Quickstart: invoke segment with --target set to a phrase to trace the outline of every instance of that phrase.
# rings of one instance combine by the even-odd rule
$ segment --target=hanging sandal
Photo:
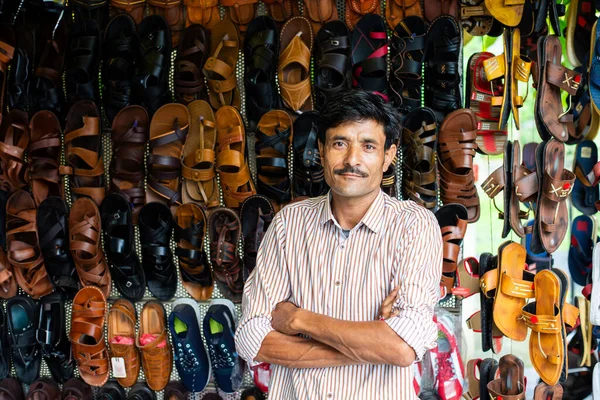
[[[259,194],[250,197],[243,202],[240,211],[240,215],[244,244],[244,265],[250,274],[255,267],[258,250],[266,232],[272,222],[275,211],[270,200]]]
[[[507,27],[516,27],[520,23],[523,16],[524,6],[526,0],[485,0],[485,5],[486,7],[494,18]]]
[[[143,18],[144,13],[146,6],[146,0],[110,0],[110,6],[114,7],[114,8],[126,13],[132,18],[136,25],[140,24]]]
[[[291,183],[289,178],[288,161],[288,152],[292,135],[292,121],[288,114],[280,110],[272,110],[263,116],[258,125],[255,147],[257,171],[258,177],[257,192],[272,200],[275,204],[278,209],[291,200]]]
[[[386,56],[388,53],[387,34],[384,20],[380,15],[368,14],[363,17],[357,24],[352,34],[352,53],[351,58],[352,64],[353,86],[364,90],[377,92],[385,95],[388,93],[387,70],[388,65]]]
[[[479,261],[480,291],[480,310],[466,320],[468,328],[476,332],[481,332],[481,337],[482,351],[486,352],[490,350],[497,355],[502,349],[502,339],[504,336],[494,322],[493,315],[493,306],[496,288],[492,288],[488,289],[483,283],[481,278],[489,271],[495,270],[498,265],[498,256],[495,256],[490,253],[481,253]]]
[[[147,159],[148,179],[148,189],[146,193],[146,199],[147,203],[155,201],[166,203],[174,212],[177,205],[181,204],[180,183],[182,149],[188,134],[190,117],[188,109],[184,105],[178,104],[166,104],[158,110],[152,119],[150,126],[150,137],[149,146],[150,154]]]
[[[186,7],[186,27],[193,25],[201,25],[210,31],[221,19],[218,4],[218,0],[182,0]]]
[[[520,55],[520,42],[521,38],[519,29],[517,28],[512,31],[512,37],[510,41],[511,45],[512,45],[510,66],[511,70],[510,95],[510,104],[512,109],[512,113],[516,128],[520,130],[520,122],[518,109],[522,107],[527,98],[529,85],[529,79],[531,72],[532,63],[530,59],[524,55]],[[519,82],[526,84],[526,91],[525,96],[520,96],[519,86]],[[505,49],[505,55],[507,54]]]
[[[241,223],[238,217],[232,210],[224,208],[217,208],[211,214],[209,218],[209,231],[211,263],[221,291],[229,300],[240,302],[244,284],[243,277],[242,264],[238,254],[238,246],[241,230]]]
[[[0,299],[8,299],[17,296],[17,287],[18,289],[16,278],[13,273],[13,266],[9,262],[7,258],[6,253],[3,248],[0,248]]]
[[[465,207],[459,204],[447,204],[436,211],[435,215],[441,228],[442,238],[444,243],[443,254],[442,285],[446,287],[448,293],[450,293],[454,285],[460,248],[467,229],[467,211]]]
[[[567,19],[566,30],[566,47],[568,60],[575,67],[582,66],[585,61],[589,56],[592,29],[597,18],[595,14],[596,10],[593,0],[571,0],[568,7],[566,21]]]
[[[499,368],[500,378],[493,380],[486,385],[491,398],[500,398],[508,400],[525,400],[525,389],[524,366],[522,361],[511,353],[500,357]]]
[[[176,101],[182,104],[186,105],[195,100],[203,100],[207,99],[207,95],[204,78],[201,69],[208,57],[209,34],[203,26],[198,26],[194,25],[186,28],[180,41],[177,54],[177,58],[175,62],[174,88]]]
[[[225,20],[231,21],[235,24],[241,38],[243,39],[248,28],[248,24],[256,17],[257,7],[258,0],[219,0],[221,6],[225,7]]]
[[[480,381],[479,377],[481,376],[480,367],[483,360],[478,358],[479,359],[472,359],[468,361],[466,371],[467,391],[463,394],[462,399],[467,400],[475,400],[480,398],[480,392],[479,387]]]
[[[329,188],[325,180],[320,155],[318,148],[318,136],[317,131],[318,113],[314,112],[306,112],[299,116],[294,123],[293,130],[294,133],[293,138],[294,160],[296,160],[293,165],[293,187],[294,199],[301,196],[316,197],[325,194]]]
[[[461,0],[460,11],[461,16],[460,21],[463,29],[471,36],[491,36],[495,21],[491,14],[487,9],[483,0]]]
[[[423,3],[424,7],[423,13],[425,20],[431,23],[438,17],[442,15],[448,15],[458,19],[459,15],[459,7],[458,0],[430,0]]]
[[[421,6],[421,1],[417,0],[391,0],[386,3],[385,12],[386,21],[390,29],[394,30],[398,23],[411,16],[418,16],[422,18],[423,14]]]
[[[35,203],[38,205],[45,199],[50,196],[60,196],[61,192],[61,185],[59,171],[61,152],[61,129],[60,124],[56,116],[51,111],[39,111],[32,118],[30,124],[30,139],[28,150],[29,166],[27,172],[27,176],[34,199]]]
[[[30,140],[29,120],[26,112],[17,109],[13,109],[3,118],[0,127],[0,172],[0,185],[2,189],[10,193],[25,187],[27,184],[25,179],[26,175],[27,165],[25,161],[25,151],[28,147]]]
[[[172,46],[177,48],[181,34],[185,27],[185,21],[182,0],[146,0],[149,6],[150,14],[159,15],[163,17],[169,26],[169,30],[171,34]]]
[[[374,14],[381,15],[381,2],[376,0],[346,0],[345,9],[345,21],[348,29],[353,30],[359,20],[365,15],[370,14]]]
[[[219,174],[225,205],[231,208],[238,208],[243,201],[248,197],[256,193],[255,187],[250,175],[247,159],[245,155],[245,143],[246,139],[244,126],[242,118],[238,111],[234,108],[229,106],[224,106],[219,109],[216,114],[217,136],[217,143],[218,143],[216,160],[218,165],[216,167]]]
[[[335,0],[303,0],[304,11],[303,15],[305,15],[310,22],[313,34],[317,34],[323,25],[328,22],[339,19],[336,2]],[[374,3],[378,3],[377,1],[373,1]]]
[[[8,69],[14,55],[16,43],[15,33],[10,25],[6,24],[2,24],[0,27],[0,97],[0,114],[3,114],[6,108],[5,105],[5,95],[7,91],[7,79]],[[0,115],[0,123],[2,118]]]
[[[458,272],[456,281],[457,281],[456,287],[451,288],[452,294],[462,299],[468,298],[480,292],[480,286],[479,263],[475,257],[469,257],[460,261],[457,268]]]
[[[597,184],[600,177],[600,163],[598,163],[598,150],[596,144],[591,140],[585,140],[578,144],[575,150],[574,165],[574,171],[577,178],[574,183],[573,190],[571,194],[571,201],[574,206],[585,215],[591,215],[597,212],[596,205],[600,199],[600,192]]]
[[[214,49],[212,54],[203,66],[203,71],[208,83],[210,105],[216,110],[223,106],[232,106],[240,109],[240,94],[237,85],[235,71],[238,59],[239,41],[239,37],[235,26],[230,22],[224,20],[215,25],[211,31],[210,49]]]
[[[215,170],[215,147],[216,141],[215,116],[209,104],[205,101],[197,100],[188,105],[191,121],[190,126],[191,130],[185,142],[182,155],[182,177],[184,178],[182,186],[182,199],[184,204],[192,203],[209,208],[219,206],[219,193]]]
[[[284,106],[293,118],[305,111],[309,111],[313,109],[313,105],[311,93],[310,74],[310,62],[313,43],[313,33],[309,21],[303,17],[294,17],[287,21],[281,31],[280,44],[279,67],[278,75],[281,94]]]
[[[541,382],[534,388],[534,395],[533,400],[562,400],[564,390],[561,384],[552,385],[550,386],[543,382]],[[599,373],[595,375],[600,375]],[[596,368],[597,369],[600,371],[600,369]]]

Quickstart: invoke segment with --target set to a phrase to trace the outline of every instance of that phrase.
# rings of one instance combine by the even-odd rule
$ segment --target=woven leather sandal
[[[70,187],[72,196],[76,199],[85,196],[91,197],[97,204],[101,204],[105,195],[104,176],[104,166],[102,156],[102,142],[100,128],[100,114],[95,104],[89,100],[81,100],[72,106],[67,117],[65,132],[66,159],[68,166],[60,166],[60,174],[69,176]]]
[[[209,208],[219,206],[219,192],[215,169],[215,148],[217,137],[215,122],[215,116],[209,104],[202,100],[196,100],[188,105],[191,120],[189,133],[183,148],[182,159],[182,176],[184,180],[182,186],[182,200],[184,204],[193,203]]]
[[[28,117],[26,112],[15,109],[9,112],[2,120],[0,127],[0,168],[2,172],[0,174],[0,184],[3,190],[13,192],[26,186],[25,174],[27,169],[24,152],[27,148],[30,141],[29,122]]]
[[[142,20],[146,6],[146,0],[111,0],[110,5],[119,11],[127,13],[134,21],[137,26]]]
[[[32,117],[30,125],[30,134],[31,136],[28,148],[29,166],[27,172],[27,176],[34,199],[35,203],[38,205],[45,199],[50,196],[60,196],[61,192],[61,185],[59,172],[59,168],[61,152],[61,128],[57,117],[51,111],[39,111]]]
[[[243,201],[248,197],[256,193],[255,186],[251,178],[247,160],[245,153],[246,148],[245,143],[246,138],[245,133],[244,124],[241,116],[235,108],[228,106],[224,106],[219,109],[216,114],[217,130],[217,168],[220,178],[224,201],[226,206],[232,208],[238,208]]]
[[[98,287],[102,292],[105,298],[110,295],[111,285],[111,275],[101,245],[101,219],[99,210],[95,203],[89,198],[83,197],[74,202],[70,211],[69,220],[70,249],[82,286],[86,286],[93,285]]]
[[[218,0],[183,0],[186,7],[186,27],[194,24],[201,25],[210,30],[220,21],[220,14],[218,6]]]
[[[149,117],[145,109],[140,106],[128,106],[119,111],[113,121],[111,134],[112,146],[112,157],[110,165],[110,191],[122,194],[133,207],[135,224],[140,208],[146,203],[146,192],[144,187],[145,169],[144,160],[145,148],[148,138]]]
[[[188,134],[190,116],[187,108],[180,104],[166,104],[157,111],[152,119],[150,127],[150,139],[149,144],[150,154],[147,160],[148,166],[148,189],[146,194],[147,202],[160,201],[172,207],[173,213],[177,205],[181,204],[180,183],[181,157],[183,145]]]
[[[213,290],[213,276],[207,256],[204,250],[203,240],[206,232],[207,220],[205,213],[201,208],[194,204],[185,204],[177,208],[175,215],[175,239],[177,246],[175,253],[178,257],[182,283],[188,294],[198,301],[206,301],[211,298]]]
[[[240,302],[244,284],[243,278],[242,263],[238,254],[238,244],[241,232],[241,223],[237,215],[233,210],[225,208],[217,208],[210,214],[209,221],[210,255],[214,273],[221,292],[230,300]]]
[[[182,0],[147,0],[151,14],[159,15],[163,17],[169,26],[169,29],[171,33],[172,46],[176,47],[179,42],[180,36],[185,27],[185,21]]]
[[[154,391],[160,391],[164,389],[169,382],[173,361],[172,350],[167,331],[166,313],[161,303],[154,301],[148,301],[144,306],[140,315],[138,335],[137,334],[136,344],[140,350],[142,364],[148,387]]]
[[[19,190],[9,198],[6,206],[7,218],[7,240],[8,260],[13,267],[16,280],[23,291],[35,299],[39,298],[53,291],[53,287],[45,268],[43,256],[39,246],[36,225],[36,217],[37,211],[32,197],[25,191]]]
[[[258,0],[220,0],[220,5],[225,7],[225,19],[230,21],[235,24],[242,39],[244,38],[248,25],[256,16],[257,6]]]
[[[80,377],[89,385],[99,387],[104,385],[109,377],[109,357],[104,338],[104,327],[107,308],[106,298],[100,289],[94,286],[88,286],[81,289],[74,298],[69,337],[72,344],[73,355],[78,365]]]

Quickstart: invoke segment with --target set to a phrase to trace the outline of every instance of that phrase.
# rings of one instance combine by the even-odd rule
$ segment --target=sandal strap
[[[568,197],[572,190],[575,179],[575,175],[571,171],[563,170],[562,179],[556,179],[544,171],[544,176],[542,194],[543,196],[556,203],[565,201]]]

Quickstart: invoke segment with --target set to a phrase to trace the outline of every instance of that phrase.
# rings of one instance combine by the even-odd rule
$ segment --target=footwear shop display
[[[131,387],[136,383],[140,369],[140,354],[138,349],[135,344],[136,320],[137,322],[135,307],[129,300],[123,299],[118,299],[111,307],[108,315],[107,322],[108,340],[111,359],[115,366],[120,361],[123,365],[122,371],[118,373],[113,369],[113,375],[118,375],[117,382],[123,387]]]
[[[168,383],[171,373],[173,355],[167,332],[167,323],[165,311],[162,305],[155,301],[145,303],[140,315],[139,328],[136,339],[136,344],[141,354],[141,362],[148,386],[153,391],[159,391],[164,389]]]
[[[41,365],[42,355],[39,343],[36,340],[36,331],[38,322],[37,317],[37,305],[35,301],[29,297],[21,295],[12,298],[7,301],[6,308],[6,326],[8,334],[12,362],[15,369],[16,376],[22,383],[31,384],[38,378]]]

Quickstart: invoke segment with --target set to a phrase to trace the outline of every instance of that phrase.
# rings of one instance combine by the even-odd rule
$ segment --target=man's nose
[[[346,154],[345,161],[345,165],[355,166],[360,164],[360,146],[354,145],[350,145]]]

